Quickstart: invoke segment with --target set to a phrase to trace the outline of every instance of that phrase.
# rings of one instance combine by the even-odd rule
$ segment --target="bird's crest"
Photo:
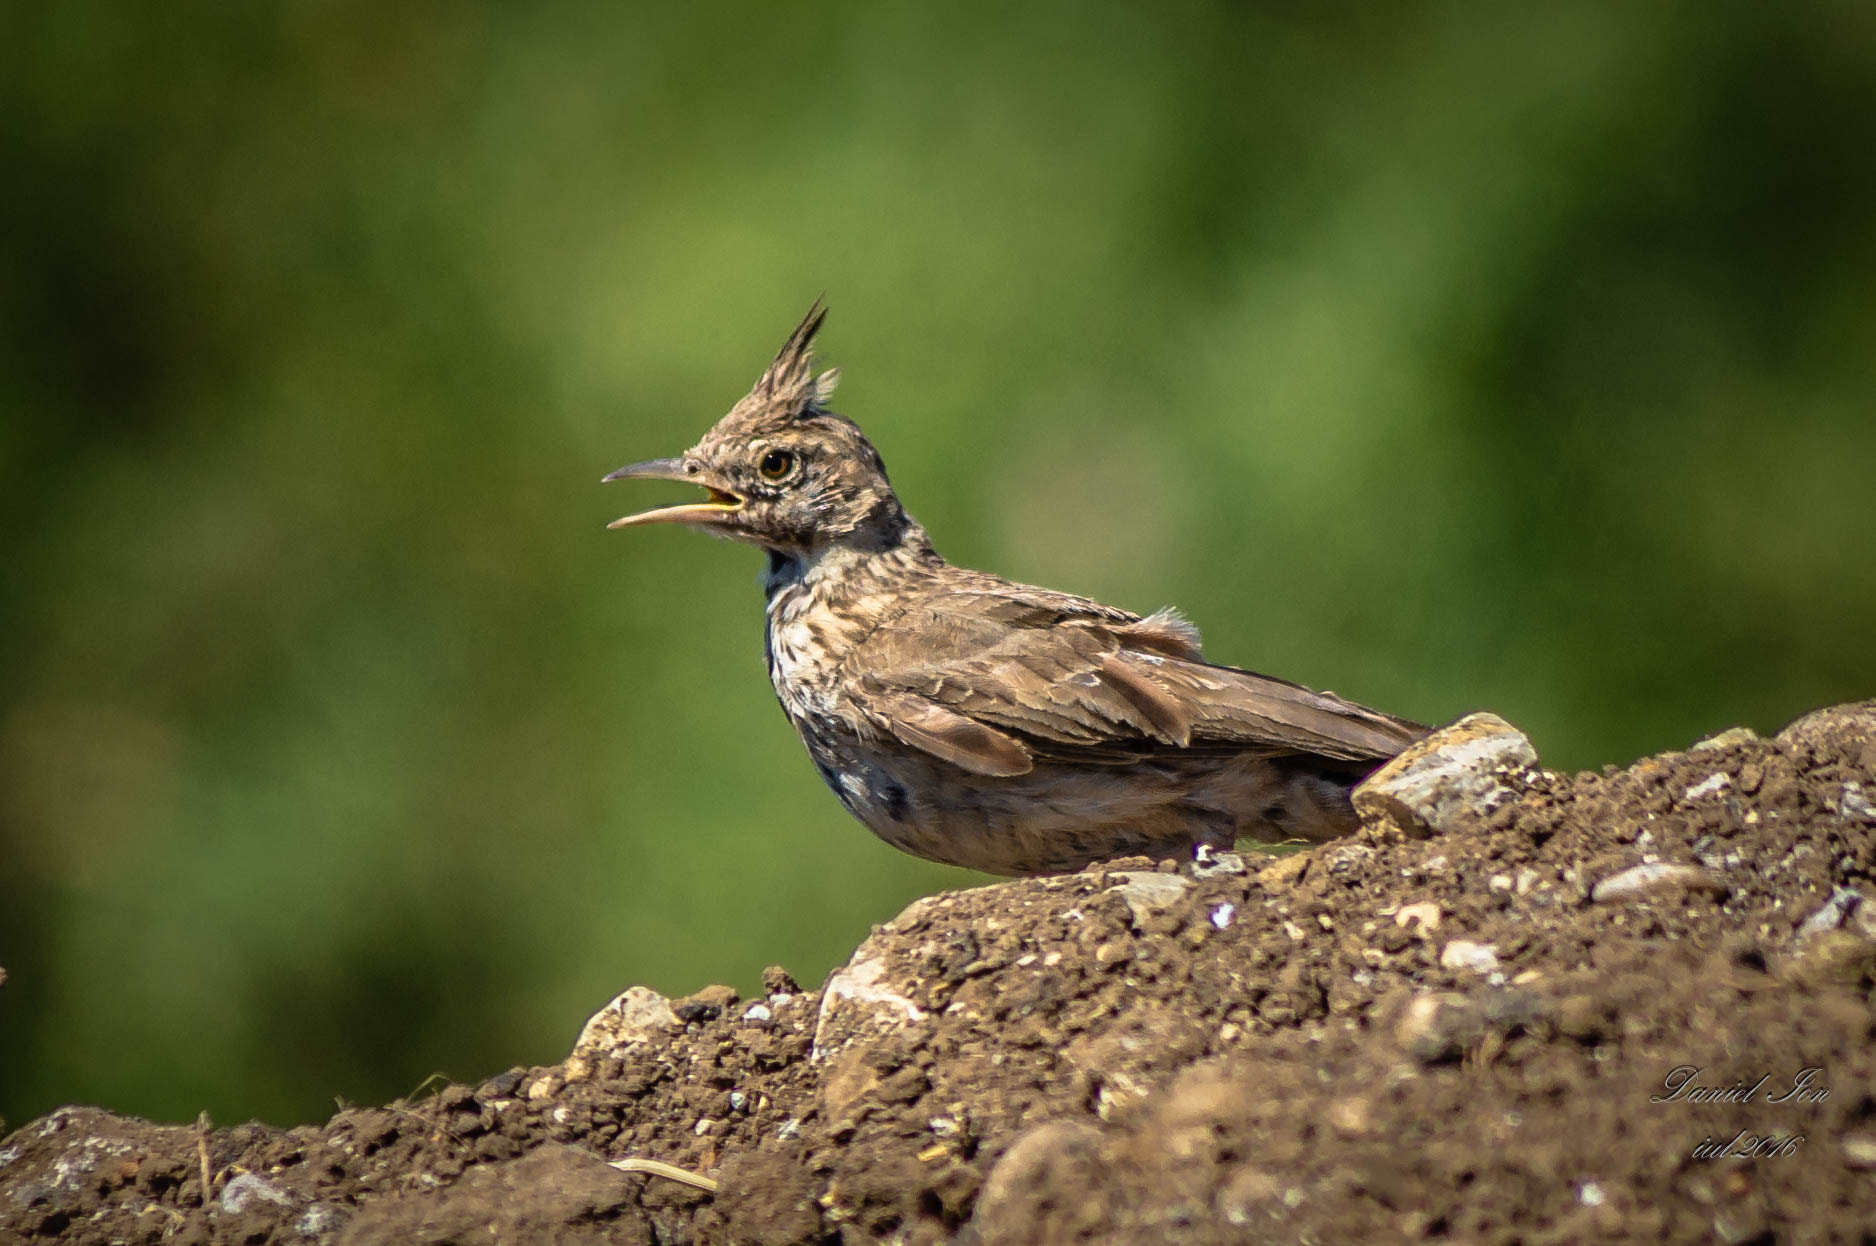
[[[812,341],[826,318],[827,308],[818,297],[741,405],[757,406],[768,416],[790,420],[821,411],[833,392],[838,379],[838,369],[831,369],[816,376],[813,372]]]

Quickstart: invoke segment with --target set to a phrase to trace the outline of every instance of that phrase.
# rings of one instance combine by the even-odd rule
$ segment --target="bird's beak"
[[[603,482],[631,479],[650,479],[682,481],[703,487],[709,496],[703,501],[674,505],[628,515],[609,523],[609,529],[658,523],[716,524],[744,507],[746,499],[730,490],[711,484],[681,458],[670,458],[627,465],[603,477]]]

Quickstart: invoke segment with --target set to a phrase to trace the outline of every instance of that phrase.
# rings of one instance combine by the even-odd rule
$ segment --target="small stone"
[[[1852,915],[1859,914],[1864,905],[1864,897],[1857,889],[1839,885],[1824,904],[1800,925],[1796,937],[1802,943],[1824,933],[1843,927]]]
[[[1863,1169],[1876,1169],[1876,1136],[1866,1135],[1852,1135],[1843,1140],[1842,1147],[1846,1163],[1852,1168]]]
[[[1283,1190],[1280,1182],[1271,1174],[1261,1169],[1246,1167],[1238,1170],[1225,1184],[1217,1196],[1217,1207],[1227,1223],[1238,1226],[1267,1222],[1271,1216],[1271,1209],[1281,1202]]]
[[[1749,744],[1757,741],[1759,737],[1749,728],[1742,726],[1734,726],[1701,739],[1691,746],[1691,751],[1716,751],[1739,745]]]
[[[244,1173],[235,1177],[224,1186],[219,1200],[221,1211],[230,1214],[238,1214],[261,1203],[267,1203],[284,1208],[292,1208],[295,1204],[294,1197],[253,1173]]]
[[[1682,799],[1691,801],[1715,794],[1730,786],[1732,781],[1730,775],[1720,772],[1711,775],[1698,783],[1688,787]]]
[[[1508,874],[1500,873],[1492,875],[1488,881],[1488,888],[1494,892],[1505,893],[1511,892],[1515,885],[1513,877]]]
[[[1511,791],[1501,780],[1501,771],[1529,769],[1538,758],[1528,738],[1496,714],[1480,713],[1467,716],[1414,744],[1365,779],[1352,793],[1353,806],[1365,822],[1390,827],[1409,837],[1423,838],[1453,829],[1468,815],[1492,809],[1511,797]]]
[[[1837,812],[1844,818],[1869,822],[1876,822],[1876,805],[1864,791],[1861,784],[1855,781],[1849,781],[1844,784],[1837,803]]]
[[[1494,945],[1459,939],[1455,939],[1448,942],[1442,950],[1440,960],[1442,968],[1453,970],[1467,970],[1479,973],[1489,973],[1498,970],[1499,964]]]
[[[1417,933],[1423,938],[1437,928],[1441,920],[1441,907],[1436,901],[1427,901],[1404,906],[1395,913],[1395,925],[1405,929],[1413,929],[1417,926]]]
[[[1311,855],[1303,851],[1281,857],[1259,870],[1255,876],[1257,882],[1267,889],[1291,889],[1302,881],[1312,862]]]
[[[666,997],[646,987],[634,986],[622,993],[587,1021],[575,1045],[576,1054],[607,1053],[626,1045],[650,1041],[664,1031],[680,1028],[681,1024]]]
[[[335,1204],[322,1202],[310,1206],[295,1223],[295,1230],[308,1238],[318,1238],[343,1226],[350,1212]]]
[[[1403,1011],[1395,1027],[1395,1038],[1402,1050],[1421,1063],[1430,1064],[1459,1059],[1469,1047],[1484,1036],[1484,1019],[1482,1009],[1466,996],[1448,992],[1417,995]]]
[[[746,1023],[764,1024],[773,1020],[773,1014],[771,1008],[766,1004],[758,1001],[750,1004],[742,1013],[742,1020]]]
[[[1241,875],[1248,871],[1242,856],[1232,852],[1220,852],[1205,844],[1201,844],[1196,849],[1191,871],[1195,878],[1204,879],[1218,876]]]
[[[531,1101],[538,1102],[551,1098],[565,1087],[565,1078],[557,1072],[547,1074],[533,1080],[527,1087],[524,1097]]]
[[[1622,903],[1671,898],[1697,892],[1718,896],[1725,896],[1730,889],[1724,879],[1701,867],[1664,863],[1648,863],[1626,869],[1600,880],[1591,890],[1590,898],[1597,903]]]
[[[1236,910],[1234,905],[1229,902],[1223,902],[1213,908],[1209,915],[1209,921],[1214,928],[1221,931],[1228,929],[1232,924]]]
[[[779,966],[770,966],[764,969],[762,976],[763,990],[770,995],[790,995],[799,993],[800,989],[799,985],[786,970]]]
[[[868,952],[869,944],[863,944],[846,965],[828,978],[823,988],[820,1017],[817,1024],[816,1047],[822,1044],[821,1031],[826,1027],[830,1017],[850,1003],[858,1005],[875,1016],[895,1014],[906,1022],[917,1023],[925,1019],[926,1013],[906,995],[894,989],[899,983],[892,979],[883,960]]]
[[[739,998],[738,992],[726,985],[711,985],[673,1002],[672,1010],[680,1020],[688,1023],[714,1020],[736,1004]]]
[[[1515,882],[1515,891],[1518,896],[1528,895],[1541,881],[1541,875],[1534,868],[1526,867],[1519,870]]]
[[[1326,1110],[1326,1117],[1332,1128],[1345,1139],[1353,1139],[1365,1136],[1373,1130],[1372,1105],[1368,1099],[1358,1096],[1345,1096],[1331,1101]]]
[[[708,1118],[700,1118],[693,1127],[693,1133],[699,1137],[711,1135],[717,1128],[718,1123]]]
[[[1154,915],[1169,908],[1180,900],[1192,886],[1191,880],[1178,875],[1143,871],[1122,871],[1114,876],[1122,880],[1121,884],[1109,889],[1118,892],[1128,905],[1136,924],[1143,924]]]
[[[481,1084],[480,1095],[486,1099],[501,1099],[513,1095],[525,1075],[525,1070],[518,1066],[493,1076]]]

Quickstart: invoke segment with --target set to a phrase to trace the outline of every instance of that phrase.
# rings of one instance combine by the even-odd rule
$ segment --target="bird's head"
[[[833,370],[814,375],[810,346],[827,313],[817,300],[752,390],[692,448],[679,456],[631,464],[607,475],[603,480],[652,479],[682,481],[705,489],[705,499],[627,515],[608,526],[615,528],[661,523],[678,523],[796,557],[839,545],[887,549],[902,537],[910,523],[894,494],[879,454],[855,424],[825,407],[838,376]]]

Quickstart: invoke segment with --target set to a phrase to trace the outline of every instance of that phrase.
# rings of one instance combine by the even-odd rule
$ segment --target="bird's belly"
[[[1188,851],[1199,842],[1227,848],[1239,834],[1254,834],[1259,815],[1276,793],[1277,781],[1267,762],[1246,760],[1201,776],[1175,768],[1046,765],[1018,778],[979,777],[918,753],[875,751],[807,731],[802,734],[824,779],[854,816],[889,844],[924,858],[996,874],[1015,875],[1075,870],[1095,860],[1133,854],[1163,855]]]

